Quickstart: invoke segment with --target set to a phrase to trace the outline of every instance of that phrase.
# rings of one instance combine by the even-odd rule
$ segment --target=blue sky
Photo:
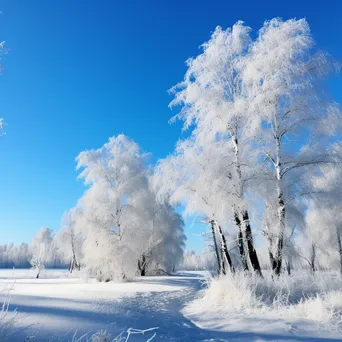
[[[101,146],[110,136],[123,133],[137,141],[145,150],[153,153],[154,161],[171,152],[180,133],[180,124],[168,125],[168,119],[174,114],[167,108],[171,98],[165,91],[183,78],[186,58],[198,54],[198,46],[206,40],[217,25],[230,26],[238,20],[243,20],[256,31],[265,20],[278,16],[284,19],[306,17],[309,23],[318,46],[342,61],[342,24],[339,17],[342,12],[342,0],[310,1],[245,1],[157,0],[153,1],[67,0],[50,1],[46,0],[0,0],[0,41],[5,39],[10,52],[2,61],[4,69],[0,78],[0,115],[6,119],[6,135],[0,138],[0,243],[30,241],[42,224],[57,230],[63,212],[73,206],[84,191],[82,184],[76,180],[75,158],[80,151]],[[188,248],[199,250],[203,243],[201,238],[194,235],[201,230],[198,224],[191,225],[193,218],[187,221]],[[338,102],[342,103],[342,74],[329,81],[329,90]]]

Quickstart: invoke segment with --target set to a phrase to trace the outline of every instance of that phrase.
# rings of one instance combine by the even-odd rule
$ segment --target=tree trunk
[[[71,274],[72,272],[72,258],[69,263],[68,270]]]
[[[273,270],[275,275],[279,276],[281,272],[283,255],[284,238],[285,226],[285,203],[284,196],[281,185],[283,176],[282,172],[281,153],[281,139],[277,134],[276,139],[276,159],[274,164],[276,172],[277,185],[278,199],[278,208],[279,228],[279,232],[277,244],[276,249],[275,261]],[[276,123],[276,130],[278,133],[279,129],[278,123]]]
[[[336,227],[337,240],[338,244],[339,253],[340,261],[340,272],[342,275],[342,246],[341,239],[338,228]]]
[[[221,242],[221,253],[223,257],[221,263],[224,267],[224,259],[226,260],[227,264],[230,268],[231,273],[235,273],[235,269],[232,263],[232,262],[227,246],[226,239],[222,231],[222,229],[220,225],[215,221],[214,220],[214,225],[216,225],[217,226]],[[226,274],[225,272],[224,274]]]
[[[72,232],[71,239],[72,256],[72,262],[70,272],[71,273],[73,272],[74,268],[78,268],[76,269],[80,270],[80,265],[77,261],[75,250],[74,241],[74,236]]]
[[[279,223],[279,233],[276,250],[275,261],[273,266],[273,270],[276,275],[280,275],[281,271],[283,254],[284,237],[285,225],[285,205],[282,192],[280,190],[279,192],[278,201]]]
[[[146,258],[143,254],[142,257],[141,262],[139,259],[138,262],[138,268],[140,272],[140,276],[145,276],[146,274]]]
[[[270,248],[269,249],[269,257],[272,270],[274,271],[276,267],[275,259],[273,254]]]
[[[234,215],[234,217],[235,223],[237,227],[238,232],[237,237],[237,241],[240,255],[242,264],[244,271],[249,271],[247,260],[244,247],[243,234],[242,232],[241,221],[237,212],[235,210]]]
[[[269,244],[268,251],[270,262],[271,268],[274,272],[275,266],[276,268],[275,259],[272,250],[273,250],[274,242],[270,231],[268,227],[267,235]]]
[[[250,224],[249,219],[248,210],[243,210],[241,214],[245,227],[245,231],[247,243],[247,247],[250,261],[254,270],[258,275],[262,276],[261,268],[258,259],[256,251],[253,244],[253,238]],[[244,192],[242,174],[240,159],[239,142],[236,134],[232,134],[231,138],[234,146],[235,155],[236,171],[238,176],[239,184],[238,182],[239,192],[239,196],[243,202],[244,196]]]
[[[316,262],[316,249],[314,244],[312,244],[312,248],[311,261],[311,270],[313,274],[315,273],[316,269],[315,260]]]
[[[225,274],[224,265],[222,267],[220,255],[219,254],[217,241],[215,231],[215,227],[214,220],[211,220],[210,223],[211,225],[213,238],[215,251],[218,265],[218,275],[223,274]]]
[[[247,210],[242,211],[242,216],[245,227],[245,232],[247,243],[248,252],[250,261],[254,270],[258,275],[262,277],[262,273],[260,264],[258,258],[257,253],[254,247],[253,238],[250,224],[249,217]]]
[[[286,262],[286,266],[287,272],[290,277],[291,274],[291,263],[288,259]]]

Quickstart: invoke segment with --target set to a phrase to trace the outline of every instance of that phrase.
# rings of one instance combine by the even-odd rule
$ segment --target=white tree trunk
[[[217,222],[218,221],[214,220],[214,223],[218,230],[219,236],[220,237],[221,253],[222,259],[221,264],[223,261],[223,266],[225,260],[230,269],[231,273],[235,273],[235,269],[232,263],[232,262],[228,249],[227,245],[226,240],[221,227]]]
[[[217,242],[216,235],[216,231],[215,227],[214,220],[211,220],[210,222],[212,231],[214,246],[217,260],[218,266],[218,274],[225,274],[224,265],[224,263],[222,266],[221,260],[223,260],[224,259],[220,257],[220,255]]]
[[[281,145],[280,138],[276,135],[276,157],[275,164],[277,185],[277,189],[278,199],[277,203],[278,207],[278,214],[279,222],[278,220],[279,230],[278,237],[275,255],[275,258],[273,266],[273,270],[277,276],[281,273],[283,254],[284,237],[285,229],[285,204],[284,195],[281,187],[282,179],[281,165],[280,146]],[[275,132],[278,133],[278,128]]]

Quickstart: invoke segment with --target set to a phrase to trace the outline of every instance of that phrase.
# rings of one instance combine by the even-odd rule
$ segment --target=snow
[[[67,272],[54,270],[42,272],[42,278],[47,275],[48,279],[34,279],[35,271],[27,270],[0,270],[0,288],[12,287],[10,310],[18,309],[20,326],[31,326],[14,337],[12,341],[24,340],[28,336],[35,336],[35,341],[45,341],[54,336],[66,336],[71,338],[76,330],[81,335],[90,331],[94,332],[101,329],[108,330],[114,336],[131,327],[139,329],[147,329],[159,326],[158,337],[168,340],[180,340],[183,334],[181,330],[193,325],[179,313],[181,308],[192,292],[196,291],[200,284],[197,278],[201,277],[200,273],[192,273],[171,277],[165,276],[140,278],[133,282],[125,283],[100,283],[93,279],[86,281],[80,278],[69,278]],[[135,340],[146,341],[145,337],[139,335],[129,340]],[[0,302],[5,298],[6,292],[0,292]]]
[[[342,296],[340,278],[335,274],[327,272],[310,275],[303,271],[290,277],[285,275],[279,278],[274,279],[269,272],[264,271],[264,278],[237,273],[233,276],[228,275],[217,279],[208,279],[208,286],[198,294],[197,298],[185,307],[182,312],[200,328],[210,330],[225,331],[228,335],[240,333],[242,339],[251,340],[252,336],[262,336],[263,340],[293,340],[318,341],[342,337],[341,302]]]
[[[287,322],[269,317],[249,317],[237,314],[223,315],[218,312],[209,311],[193,304],[204,288],[205,272],[181,272],[173,276],[158,276],[137,278],[134,282],[122,283],[100,283],[93,279],[84,280],[76,274],[72,276],[64,270],[44,270],[41,279],[34,279],[35,271],[29,270],[0,270],[0,289],[10,289],[11,301],[10,308],[11,313],[17,308],[19,314],[17,322],[18,327],[28,327],[12,337],[10,341],[25,341],[28,337],[35,341],[71,341],[75,331],[80,336],[88,332],[94,333],[99,330],[107,330],[113,337],[131,327],[142,330],[157,327],[155,341],[309,341],[313,342],[324,341],[341,341],[342,334],[320,331],[306,321]],[[153,335],[154,330],[143,335],[133,335],[129,341],[145,341]],[[5,300],[6,290],[0,293],[0,301]]]

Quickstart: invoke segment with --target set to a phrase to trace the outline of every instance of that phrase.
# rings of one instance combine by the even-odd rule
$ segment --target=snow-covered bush
[[[17,313],[15,312],[10,312],[9,309],[9,300],[7,297],[6,299],[2,304],[0,308],[0,341],[2,342],[7,340],[14,334],[16,330],[15,326],[15,322],[17,318]]]
[[[15,323],[17,322],[18,315],[16,310],[13,311],[9,310],[10,300],[10,292],[13,287],[13,284],[11,284],[10,287],[6,287],[0,290],[6,294],[2,304],[0,304],[0,342],[6,341],[10,339],[17,331],[18,330]]]

